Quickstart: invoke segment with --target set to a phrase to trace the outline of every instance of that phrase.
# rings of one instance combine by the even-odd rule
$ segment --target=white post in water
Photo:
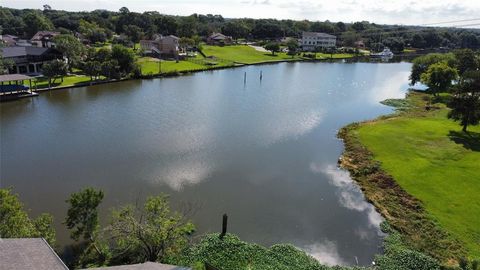
[[[244,85],[246,82],[246,75],[247,75],[245,71],[244,73]]]

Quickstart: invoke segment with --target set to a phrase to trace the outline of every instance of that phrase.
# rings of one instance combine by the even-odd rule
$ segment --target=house
[[[53,38],[58,35],[60,35],[60,33],[59,32],[47,31],[38,31],[30,40],[34,47],[35,46],[39,47],[50,48],[55,47],[55,43],[53,42]]]
[[[140,46],[145,54],[150,55],[161,57],[167,56],[168,57],[178,57],[179,49],[179,38],[170,34],[169,36],[159,36],[153,40],[140,40]]]
[[[7,47],[11,46],[15,46],[17,42],[20,39],[16,36],[12,35],[0,35],[0,43]]]
[[[0,238],[0,270],[15,269],[24,269],[47,270],[69,270],[62,261],[57,255],[46,241],[42,238]]]
[[[207,40],[207,44],[212,45],[229,45],[233,43],[233,40],[231,36],[227,36],[220,33],[214,33],[208,37]]]
[[[11,46],[13,47],[8,47],[0,48],[1,55],[5,60],[9,60],[13,62],[13,67],[9,69],[9,73],[12,74],[16,73],[23,74],[37,74],[41,73],[41,69],[43,64],[52,60],[57,59],[62,59],[62,53],[57,50],[53,48],[33,47]]]
[[[354,43],[355,47],[356,48],[361,49],[365,49],[365,45],[363,41],[364,40],[359,40]]]
[[[317,49],[318,48],[324,48],[335,47],[336,45],[336,36],[324,33],[312,32],[303,32],[301,41],[300,45],[304,51],[313,51]]]

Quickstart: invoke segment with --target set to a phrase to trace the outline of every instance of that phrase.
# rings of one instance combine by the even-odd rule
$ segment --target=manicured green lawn
[[[73,75],[69,76],[65,76],[63,79],[63,83],[58,77],[51,85],[52,87],[73,85],[81,83],[86,83],[90,81],[90,77],[89,76],[79,75]],[[46,79],[38,79],[36,84],[37,88],[48,88],[48,80]],[[35,84],[33,82],[32,87],[35,87]]]
[[[396,181],[409,193],[423,202],[428,213],[444,228],[459,240],[463,241],[471,257],[480,258],[480,127],[470,127],[470,137],[462,133],[460,125],[446,118],[447,109],[443,108],[424,117],[418,116],[401,116],[365,124],[359,128],[358,133],[361,142],[373,153],[376,160],[380,161],[384,170],[393,176]]]
[[[224,66],[224,63],[219,63],[215,65],[207,65],[199,64],[188,61],[179,61],[178,63],[175,61],[170,61],[162,60],[161,69],[162,73],[177,72],[187,71],[202,70],[208,69],[210,67]],[[146,75],[151,74],[158,74],[160,67],[158,60],[153,58],[147,57],[142,57],[137,60],[137,63],[141,66],[142,74]]]
[[[270,52],[262,52],[255,49],[251,47],[245,45],[219,46],[214,46],[204,45],[202,51],[208,56],[215,56],[215,57],[240,63],[249,64],[268,61],[270,61],[299,60],[297,59],[301,59],[297,56],[293,58],[285,53],[276,53],[274,57]]]

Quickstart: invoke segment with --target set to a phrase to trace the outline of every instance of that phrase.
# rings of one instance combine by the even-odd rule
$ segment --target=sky
[[[128,7],[131,11],[141,12],[146,11],[157,11],[164,14],[179,15],[189,15],[194,13],[203,14],[219,14],[227,18],[268,18],[322,21],[329,20],[333,22],[341,21],[345,22],[366,21],[384,24],[394,24],[415,25],[480,18],[480,0],[343,0],[227,0],[124,0],[0,0],[0,6],[15,8],[33,8],[42,9],[43,4],[48,4],[54,9],[59,9],[73,11],[79,11],[100,9],[117,10],[124,6]],[[461,25],[472,23],[480,23],[480,19],[475,22],[452,23],[443,26]]]

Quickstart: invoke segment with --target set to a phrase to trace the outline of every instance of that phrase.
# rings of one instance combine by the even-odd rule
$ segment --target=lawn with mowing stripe
[[[448,109],[441,105],[442,109],[423,115],[404,115],[363,124],[357,131],[361,142],[373,153],[375,159],[381,162],[382,168],[393,177],[398,184],[410,194],[422,201],[429,215],[455,237],[463,242],[472,258],[480,258],[480,127],[469,127],[470,131],[469,135],[462,133],[459,124],[447,119]]]
[[[170,61],[162,60],[161,65],[161,69],[162,73],[179,72],[185,71],[204,70],[208,68],[209,66],[202,65],[194,63],[187,61],[179,61],[178,63],[175,61]],[[158,59],[146,57],[141,58],[136,62],[140,65],[143,75],[155,74],[159,73],[160,66],[158,60]]]
[[[90,78],[89,76],[79,75],[71,75],[63,77],[63,83],[60,78],[56,78],[53,82],[52,80],[51,87],[58,87],[69,86],[78,84],[82,83],[86,83],[90,82]],[[36,80],[36,87],[38,88],[48,88],[48,79],[44,78],[41,78]],[[32,87],[35,87],[34,83]]]
[[[252,64],[261,62],[274,61],[296,60],[300,59],[297,55],[293,58],[285,53],[277,53],[273,55],[269,52],[262,52],[255,49],[249,46],[244,45],[220,46],[212,46],[204,45],[202,48],[203,53],[207,56],[214,56],[218,58],[244,64]]]

